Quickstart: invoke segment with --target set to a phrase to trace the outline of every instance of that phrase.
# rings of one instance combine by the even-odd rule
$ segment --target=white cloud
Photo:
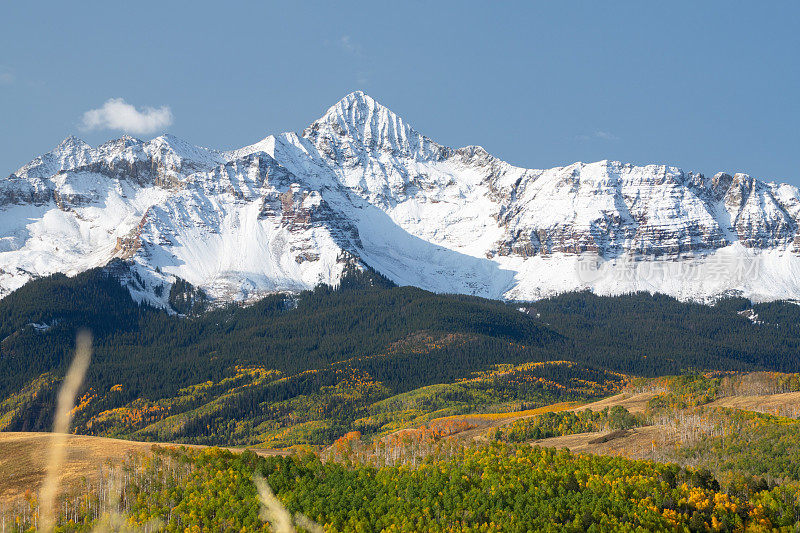
[[[173,118],[170,108],[166,105],[159,108],[145,107],[141,110],[136,109],[133,105],[128,104],[121,98],[112,98],[105,102],[101,108],[89,110],[83,114],[81,127],[85,130],[108,129],[121,130],[127,133],[140,134],[146,134],[161,131],[172,124]]]
[[[582,141],[588,141],[593,139],[597,139],[609,141],[616,141],[621,139],[612,133],[605,131],[601,130],[597,130],[590,134],[585,134],[577,135],[575,139]]]

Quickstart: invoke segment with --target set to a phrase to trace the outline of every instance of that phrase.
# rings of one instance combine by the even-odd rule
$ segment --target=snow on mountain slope
[[[349,258],[345,251],[358,247],[357,234],[346,219],[331,209],[319,191],[311,188],[266,153],[257,152],[218,167],[207,173],[191,175],[180,192],[153,206],[144,218],[142,226],[132,237],[141,247],[133,251],[134,260],[143,265],[156,265],[164,272],[178,276],[206,290],[212,298],[225,301],[251,298],[267,292],[305,289],[320,283],[336,284]]]
[[[466,293],[495,298],[532,299],[564,291],[588,289],[607,295],[637,290],[667,293],[683,299],[707,300],[726,294],[739,294],[759,300],[800,298],[799,226],[800,194],[794,186],[761,182],[743,174],[706,176],[666,166],[638,166],[606,161],[541,170],[518,168],[495,158],[479,147],[447,148],[418,133],[402,119],[362,92],[353,92],[329,109],[301,134],[282,133],[237,150],[222,152],[196,147],[167,134],[147,142],[125,137],[93,148],[71,137],[0,182],[0,297],[33,278],[57,272],[76,273],[119,257],[130,262],[136,275],[125,279],[135,297],[166,307],[169,284],[178,276],[205,290],[217,302],[252,299],[269,292],[306,289],[320,283],[336,284],[348,263],[369,265],[396,282],[442,292]]]

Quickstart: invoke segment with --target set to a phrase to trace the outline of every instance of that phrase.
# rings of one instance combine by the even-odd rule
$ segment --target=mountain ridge
[[[125,136],[94,148],[72,136],[0,182],[0,297],[30,280],[57,272],[73,274],[118,258],[131,262],[141,281],[126,282],[137,299],[168,308],[169,286],[179,277],[204,290],[213,302],[249,301],[272,292],[305,290],[321,283],[335,285],[350,265],[369,266],[399,284],[432,290],[515,300],[531,300],[558,293],[587,289],[603,295],[643,291],[664,293],[686,300],[708,301],[730,294],[758,300],[800,299],[800,193],[795,186],[761,181],[744,174],[719,173],[711,177],[665,165],[638,166],[608,160],[544,169],[523,169],[498,159],[477,145],[453,149],[436,143],[365,93],[357,90],[343,98],[300,133],[279,133],[237,150],[223,151],[197,147],[166,133],[147,142]]]

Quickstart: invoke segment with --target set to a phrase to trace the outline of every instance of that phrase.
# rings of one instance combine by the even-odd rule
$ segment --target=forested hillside
[[[70,356],[77,329],[86,328],[94,332],[95,352],[75,415],[75,429],[81,433],[216,444],[327,444],[348,431],[383,432],[436,416],[477,411],[510,410],[562,401],[598,398],[620,388],[632,376],[676,375],[686,370],[800,370],[800,330],[797,306],[785,302],[751,306],[746,300],[727,300],[715,306],[682,303],[668,297],[639,294],[609,298],[579,292],[529,304],[499,302],[472,297],[435,294],[412,287],[397,287],[374,273],[351,272],[337,289],[324,286],[296,295],[274,295],[247,307],[230,306],[205,312],[187,307],[193,288],[183,283],[177,304],[190,315],[174,315],[134,303],[114,276],[131,275],[121,262],[69,278],[58,274],[29,284],[0,301],[0,426],[4,430],[41,430],[49,428],[55,392]]]

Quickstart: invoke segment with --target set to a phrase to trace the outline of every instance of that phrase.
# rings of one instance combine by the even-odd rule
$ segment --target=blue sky
[[[476,143],[515,165],[542,168],[582,161],[613,159],[636,163],[667,163],[707,173],[744,171],[766,179],[800,184],[800,2],[414,2],[161,2],[6,2],[0,21],[0,175],[6,175],[72,133],[93,144],[121,135],[120,124],[99,111],[89,121],[83,114],[116,98],[151,114],[134,125],[142,139],[167,131],[196,144],[218,148],[236,148],[280,131],[300,131],[348,92],[361,88],[436,141],[454,147]]]

